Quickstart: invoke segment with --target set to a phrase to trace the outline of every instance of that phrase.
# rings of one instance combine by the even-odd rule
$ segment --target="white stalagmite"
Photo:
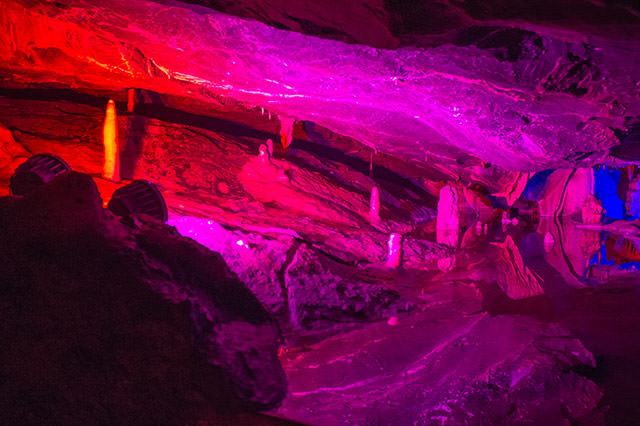
[[[388,241],[388,253],[386,265],[390,268],[397,268],[401,266],[402,256],[402,235],[395,233],[390,233]]]
[[[380,196],[378,187],[374,186],[371,191],[370,200],[370,210],[369,214],[371,222],[376,222],[380,221]]]
[[[103,129],[104,159],[103,177],[116,182],[120,182],[120,166],[118,134],[117,123],[116,106],[114,100],[109,100],[107,105]]]
[[[458,195],[455,189],[451,185],[446,185],[441,189],[437,209],[436,234],[438,244],[439,243],[445,244],[454,247],[458,246],[460,230],[460,216],[458,199]]]
[[[263,144],[262,143],[259,147],[259,153],[258,155],[260,160],[263,165],[266,165],[270,163],[270,154],[267,145]]]

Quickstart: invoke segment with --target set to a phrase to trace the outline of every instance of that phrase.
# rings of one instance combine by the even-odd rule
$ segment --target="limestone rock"
[[[302,245],[298,249],[285,272],[285,282],[288,293],[289,309],[292,323],[297,326],[306,328],[322,326],[340,322],[374,320],[385,318],[406,310],[410,304],[402,300],[397,292],[366,281],[352,268],[334,261],[306,245]]]
[[[601,223],[604,208],[603,210],[602,203],[594,196],[596,195],[588,194],[586,195],[581,211],[581,218],[583,223],[588,224],[597,224]]]
[[[460,204],[459,195],[456,189],[450,185],[445,185],[440,191],[440,197],[438,203],[436,228],[437,238],[437,242],[454,247],[458,246],[460,238]]]

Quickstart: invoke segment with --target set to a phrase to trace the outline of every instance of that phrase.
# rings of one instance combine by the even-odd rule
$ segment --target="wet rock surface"
[[[0,204],[2,293],[0,300],[3,314],[2,335],[2,411],[5,421],[15,424],[160,424],[182,424],[236,412],[276,407],[286,393],[287,383],[277,355],[278,333],[270,318],[254,296],[227,267],[221,256],[176,233],[172,228],[145,217],[129,219],[126,225],[104,208],[92,177],[74,173],[59,177],[22,199],[2,198]]]
[[[318,425],[365,424],[554,424],[588,417],[595,424],[602,424],[603,418],[597,407],[602,394],[597,384],[571,370],[593,367],[595,363],[593,356],[581,343],[562,328],[542,323],[532,318],[516,316],[490,316],[480,311],[480,299],[472,286],[460,282],[443,284],[434,281],[423,289],[421,312],[408,316],[401,315],[398,322],[382,322],[338,335],[307,347],[305,351],[291,349],[282,359],[290,381],[290,392],[279,412],[293,419]]]

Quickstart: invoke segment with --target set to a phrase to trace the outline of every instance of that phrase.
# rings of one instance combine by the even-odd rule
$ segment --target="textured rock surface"
[[[424,161],[480,163],[477,157],[511,170],[528,170],[590,164],[602,159],[620,140],[638,119],[640,68],[638,41],[629,37],[639,25],[634,14],[626,21],[627,39],[623,41],[603,31],[585,32],[585,25],[564,32],[535,22],[512,28],[504,21],[470,28],[452,42],[431,47],[386,50],[342,43],[274,29],[263,24],[180,3],[114,1],[107,4],[87,0],[71,2],[33,3],[11,0],[3,3],[0,13],[4,33],[10,35],[0,43],[0,67],[12,80],[54,82],[64,85],[109,88],[141,87],[164,93],[184,93],[201,98],[229,97],[249,104],[260,105],[275,113],[315,122],[344,135],[348,135],[379,150]]]
[[[578,366],[594,366],[594,358],[582,344],[557,326],[548,326],[528,317],[510,316],[491,317],[477,312],[480,301],[472,288],[461,283],[434,284],[426,287],[423,297],[424,313],[401,318],[394,326],[380,323],[327,339],[310,347],[310,352],[291,351],[285,355],[283,362],[290,378],[290,393],[279,412],[293,419],[320,425],[365,424],[465,424],[472,419],[473,424],[556,424],[589,416],[594,424],[602,424],[602,417],[592,416],[602,395],[595,383],[571,371]]]
[[[218,252],[222,255],[232,271],[237,274],[239,278],[256,296],[267,310],[274,313],[281,313],[286,311],[286,297],[280,275],[286,265],[290,251],[298,245],[291,236],[281,235],[273,235],[269,237],[256,233],[248,233],[237,230],[228,230],[211,220],[172,215],[169,223],[177,229],[181,234],[194,239],[214,251]]]
[[[2,411],[4,420],[16,424],[61,424],[158,423],[182,424],[244,409],[262,409],[277,406],[286,393],[286,378],[276,354],[278,334],[266,312],[251,293],[236,278],[220,256],[181,236],[165,225],[140,218],[127,228],[103,208],[96,186],[88,175],[73,174],[60,177],[24,199],[0,198],[0,254],[0,275],[4,277],[0,301],[4,318],[0,333],[5,344],[0,354],[2,366]]]
[[[367,282],[366,274],[352,267],[340,264],[304,245],[298,248],[284,273],[285,283],[288,294],[289,309],[292,323],[298,327],[309,328],[343,322],[356,322],[366,320],[376,320],[395,315],[408,309],[410,304],[400,298],[398,293],[373,282]]]

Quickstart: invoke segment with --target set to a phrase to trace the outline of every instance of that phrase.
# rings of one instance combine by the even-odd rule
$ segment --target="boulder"
[[[275,408],[286,394],[286,378],[277,356],[278,331],[258,301],[228,268],[221,256],[178,234],[173,228],[144,216],[120,220],[104,209],[94,181],[87,175],[72,173],[58,177],[22,199],[2,198],[0,206],[0,276],[4,277],[0,299],[3,315],[0,337],[4,343],[0,355],[0,387],[2,420],[15,424],[185,424],[220,413]]]

